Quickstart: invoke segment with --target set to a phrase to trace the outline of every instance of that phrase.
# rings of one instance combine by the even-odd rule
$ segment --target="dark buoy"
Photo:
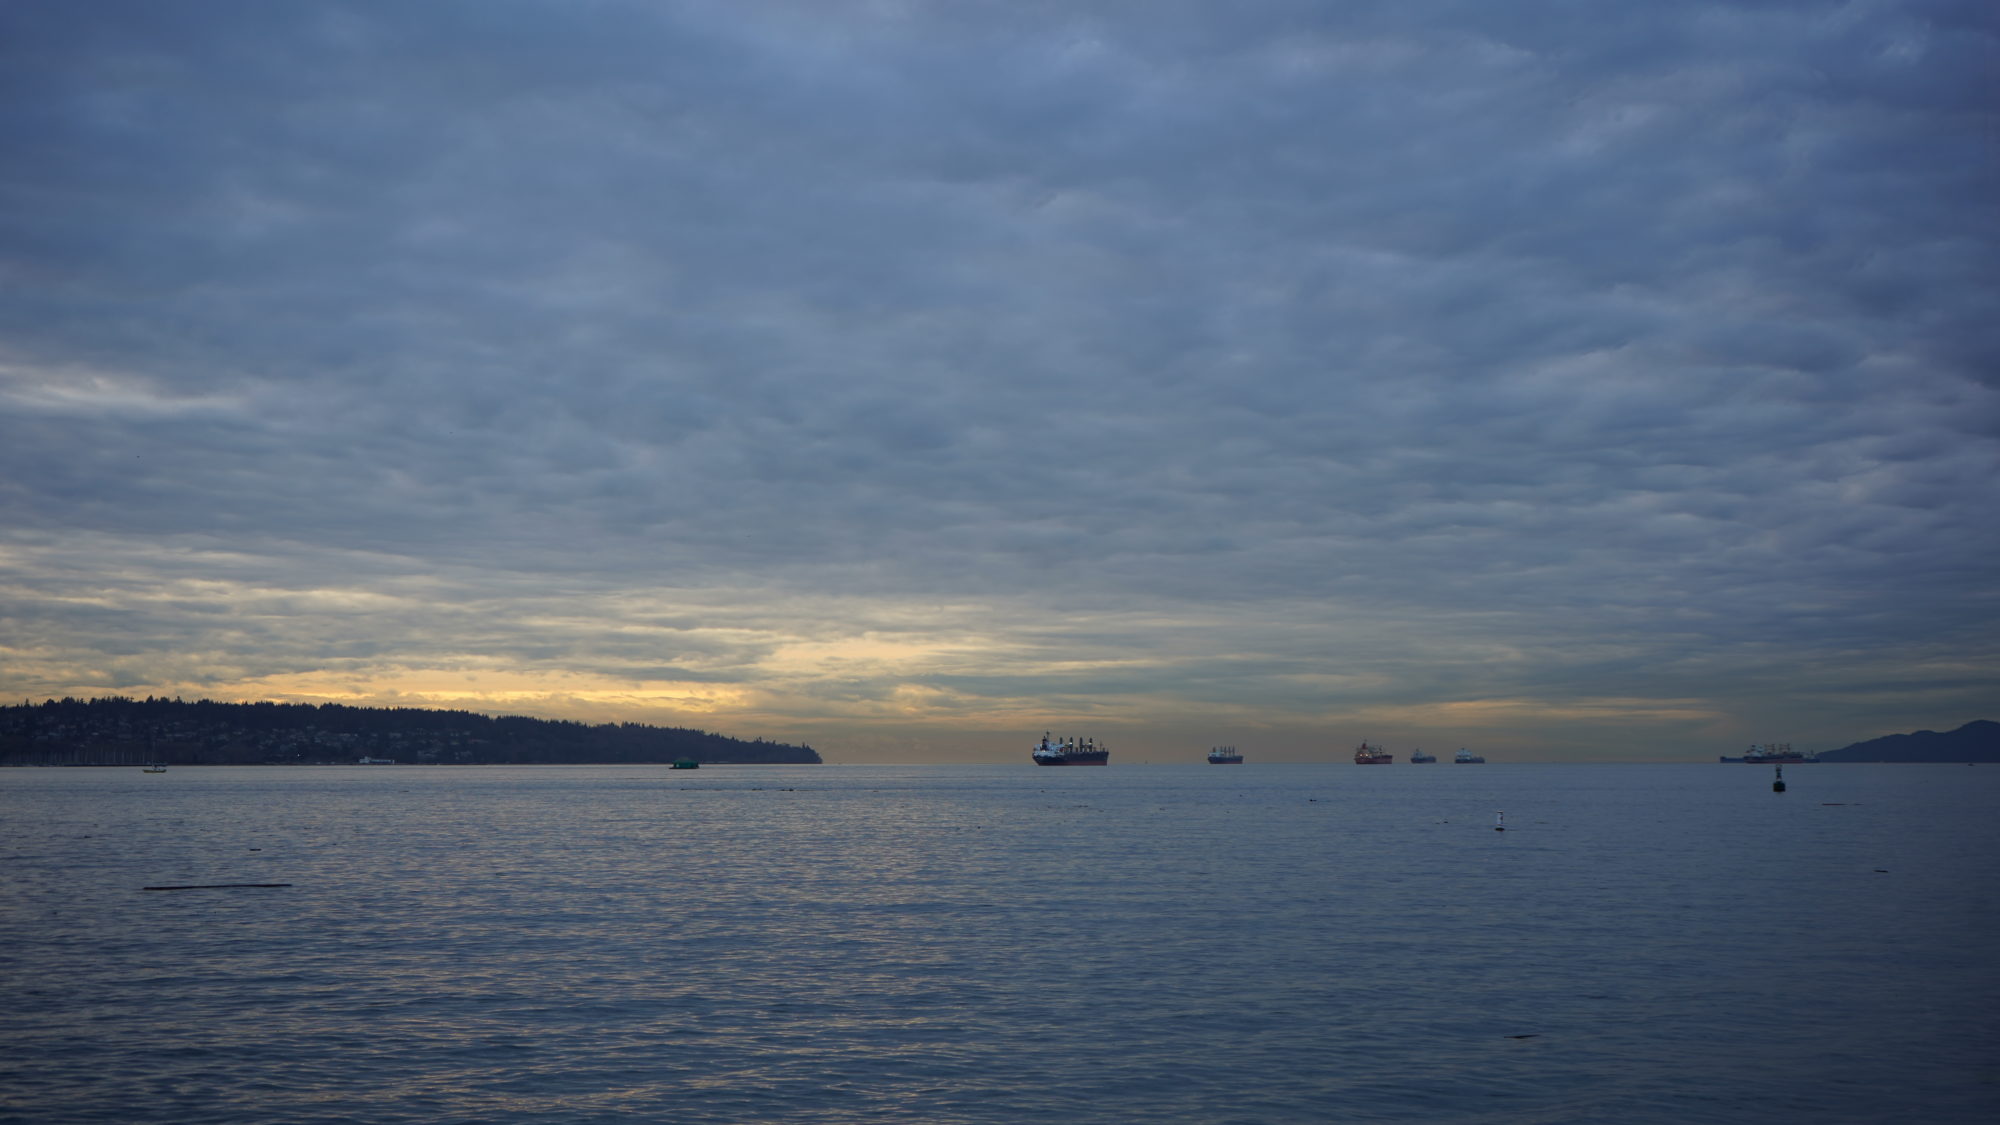
[[[1786,791],[1786,784],[1783,779],[1782,774],[1782,766],[1775,766],[1776,774],[1771,791],[1781,793]]]

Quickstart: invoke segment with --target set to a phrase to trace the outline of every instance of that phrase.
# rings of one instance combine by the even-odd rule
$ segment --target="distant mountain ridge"
[[[1974,720],[1955,730],[1942,733],[1930,730],[1890,735],[1855,743],[1843,748],[1819,753],[1820,761],[1853,762],[2000,762],[2000,721]]]
[[[745,740],[698,730],[631,723],[597,725],[517,716],[492,717],[468,711],[359,707],[337,704],[227,703],[170,699],[112,697],[88,700],[66,699],[0,707],[0,765],[116,765],[158,761],[173,764],[274,764],[353,763],[363,756],[411,764],[578,764],[663,763],[689,758],[704,764],[816,764],[822,761],[814,749],[761,739]]]

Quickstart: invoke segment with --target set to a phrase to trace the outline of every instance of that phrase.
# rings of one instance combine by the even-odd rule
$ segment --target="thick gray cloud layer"
[[[1083,719],[1160,743],[1258,728],[1281,753],[1389,735],[1559,753],[1700,754],[1753,737],[1832,741],[1992,715],[1995,695],[1996,225],[2000,16],[1976,3],[799,3],[20,3],[0,8],[0,681],[15,696],[119,690],[401,698],[741,728],[868,750]]]

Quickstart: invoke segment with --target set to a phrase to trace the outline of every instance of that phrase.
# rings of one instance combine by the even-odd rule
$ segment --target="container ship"
[[[1412,753],[1409,761],[1413,764],[1435,763],[1437,760],[1435,756],[1422,751],[1419,749]]]
[[[1388,764],[1393,763],[1394,757],[1385,750],[1379,747],[1371,746],[1364,741],[1356,750],[1354,756],[1354,764]]]
[[[1483,764],[1485,760],[1483,756],[1474,754],[1462,747],[1456,754],[1454,760],[1455,764]]]
[[[1795,751],[1789,743],[1774,743],[1751,746],[1745,755],[1739,757],[1721,756],[1719,761],[1726,763],[1770,764],[1775,765],[1818,762],[1815,755]]]
[[[1037,766],[1103,766],[1108,763],[1109,749],[1089,738],[1079,739],[1052,740],[1049,734],[1045,733],[1040,742],[1032,751],[1032,758]]]
[[[1208,753],[1207,760],[1210,764],[1242,764],[1243,756],[1233,747],[1215,747]]]

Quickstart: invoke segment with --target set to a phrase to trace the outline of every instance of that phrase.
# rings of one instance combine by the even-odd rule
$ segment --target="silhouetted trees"
[[[242,703],[114,696],[84,700],[69,698],[0,708],[0,764],[112,764],[148,760],[182,764],[225,764],[353,761],[365,756],[415,763],[462,764],[547,764],[654,763],[689,758],[705,763],[818,763],[822,759],[809,747],[758,740],[747,741],[705,731],[627,723],[597,725],[517,716],[491,717],[467,711],[270,702]]]

